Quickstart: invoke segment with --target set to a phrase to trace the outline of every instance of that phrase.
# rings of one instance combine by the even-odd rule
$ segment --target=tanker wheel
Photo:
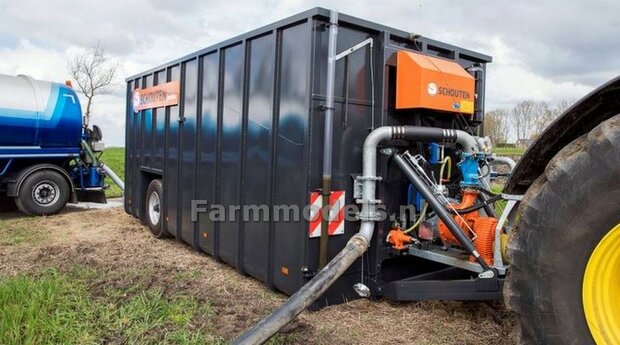
[[[20,211],[30,215],[36,215],[40,216],[57,214],[64,208],[70,197],[71,190],[69,184],[61,174],[51,170],[42,170],[33,173],[26,177],[19,189],[15,202]]]
[[[157,238],[164,238],[168,236],[163,227],[162,217],[163,187],[160,179],[155,179],[150,182],[148,187],[145,200],[146,220],[152,234]]]
[[[505,290],[505,300],[509,308],[517,314],[521,344],[620,344],[620,114],[602,123],[587,134],[575,140],[559,152],[548,164],[543,175],[528,189],[519,209],[519,223],[508,244],[508,253],[512,263]]]

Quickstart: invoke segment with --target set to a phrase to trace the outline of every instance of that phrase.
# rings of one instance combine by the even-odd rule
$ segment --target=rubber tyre
[[[586,321],[582,301],[582,289],[585,267],[592,252],[604,235],[620,222],[620,118],[619,114],[596,127],[589,133],[577,139],[560,151],[548,164],[543,175],[538,178],[528,190],[519,208],[519,222],[509,241],[508,250],[511,265],[504,293],[506,305],[518,316],[519,340],[520,344],[594,344]]]
[[[70,186],[64,176],[59,173],[52,170],[41,170],[33,173],[26,177],[19,189],[18,196],[14,199],[16,204],[20,211],[30,215],[43,216],[56,214],[63,210],[69,200],[71,192]],[[44,189],[48,192],[52,190],[55,196],[49,203],[45,203],[37,202],[34,195],[35,189],[43,185],[47,186]]]
[[[145,200],[145,215],[147,224],[152,234],[157,238],[163,238],[168,237],[167,233],[163,229],[162,215],[161,208],[163,204],[163,187],[161,179],[153,179],[150,183],[147,189]],[[149,200],[155,193],[158,197],[159,203],[159,218],[155,221],[151,215],[150,211],[151,206]]]

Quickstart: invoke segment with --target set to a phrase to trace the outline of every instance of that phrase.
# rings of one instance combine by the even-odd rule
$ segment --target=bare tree
[[[119,64],[117,61],[113,61],[110,56],[106,54],[105,49],[98,41],[96,44],[73,56],[68,59],[68,70],[78,87],[87,99],[86,109],[84,115],[84,125],[88,126],[90,118],[93,99],[96,95],[110,93]]]
[[[545,102],[534,102],[531,110],[532,112],[532,131],[529,136],[530,139],[534,139],[539,136],[549,123],[551,123],[556,116],[556,115],[552,108]]]
[[[507,121],[508,115],[508,111],[505,109],[496,109],[485,114],[483,128],[484,126],[484,135],[489,136],[494,144],[503,143],[507,142],[508,132]]]
[[[572,99],[564,99],[555,104],[554,110],[558,113],[556,117],[562,114],[576,102],[576,100]]]
[[[511,124],[517,136],[517,141],[529,138],[532,131],[533,123],[533,119],[532,115],[535,107],[535,102],[529,100],[525,100],[520,102],[511,110],[510,119]]]
[[[535,111],[539,114],[535,119],[535,127],[534,131],[531,136],[533,139],[539,136],[546,127],[550,124],[558,117],[568,109],[574,102],[574,100],[565,100],[560,101],[553,106],[549,106],[549,105],[541,101]]]

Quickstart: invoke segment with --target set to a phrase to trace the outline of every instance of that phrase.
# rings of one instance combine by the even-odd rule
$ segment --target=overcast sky
[[[0,0],[0,74],[27,74],[39,79],[63,82],[68,76],[66,69],[67,56],[98,41],[123,64],[114,93],[96,98],[91,122],[102,125],[106,144],[118,146],[124,144],[124,77],[131,75],[223,40],[316,6],[336,9],[341,12],[491,55],[494,60],[487,72],[487,110],[510,106],[523,99],[542,100],[554,103],[563,99],[577,99],[607,80],[620,74],[620,1],[470,1],[446,1],[386,0],[367,2],[357,0],[323,1],[288,0],[183,0],[140,0],[70,1]]]

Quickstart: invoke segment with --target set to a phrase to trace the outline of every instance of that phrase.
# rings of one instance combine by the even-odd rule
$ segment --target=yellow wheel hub
[[[620,344],[620,224],[617,224],[610,232],[606,234],[593,251],[586,267],[583,283],[583,303],[585,315],[591,333],[597,345]]]

